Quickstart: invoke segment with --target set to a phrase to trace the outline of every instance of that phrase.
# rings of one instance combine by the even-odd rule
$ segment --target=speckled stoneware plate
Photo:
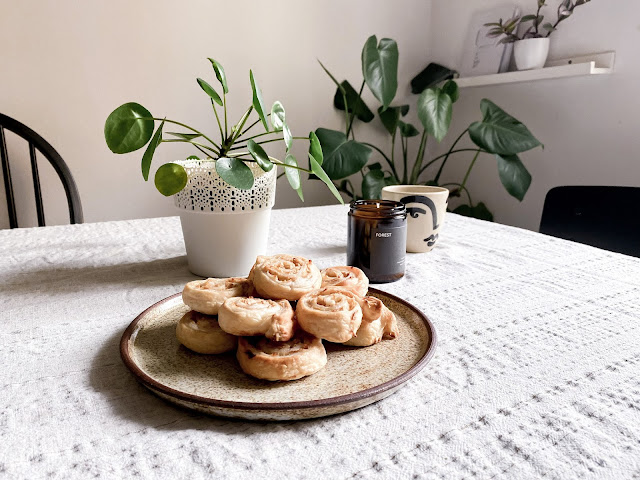
[[[272,382],[256,379],[243,373],[233,354],[213,355],[202,355],[192,352],[179,344],[175,334],[176,323],[188,309],[177,294],[160,301],[143,312],[131,323],[122,336],[120,348],[123,361],[141,383],[160,397],[180,406],[214,415],[254,420],[290,420],[314,418],[341,413],[363,407],[386,397],[395,392],[426,365],[433,355],[436,343],[436,333],[431,323],[424,314],[404,300],[375,289],[370,289],[369,294],[381,299],[397,316],[400,336],[393,340],[385,340],[374,346],[363,348],[342,346],[325,342],[328,358],[327,366],[314,375],[292,382]]]

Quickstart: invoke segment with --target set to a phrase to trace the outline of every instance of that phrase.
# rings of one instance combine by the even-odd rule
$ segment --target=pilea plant
[[[115,109],[107,118],[104,130],[105,140],[110,150],[117,154],[129,153],[147,146],[141,161],[142,177],[148,181],[152,160],[157,148],[163,143],[179,142],[188,143],[201,154],[187,159],[200,159],[215,162],[215,170],[225,182],[239,189],[247,190],[252,188],[254,181],[253,173],[246,163],[255,162],[263,171],[269,171],[276,166],[281,166],[291,186],[304,201],[299,171],[313,174],[327,185],[337,199],[342,203],[342,198],[323,169],[322,149],[314,132],[310,132],[309,137],[294,137],[286,120],[285,110],[281,102],[277,101],[273,104],[270,114],[266,111],[262,95],[252,71],[249,75],[253,94],[252,102],[236,124],[229,126],[227,118],[227,95],[229,91],[226,74],[221,64],[209,57],[216,79],[222,89],[222,95],[205,80],[197,77],[197,83],[210,100],[219,129],[220,139],[217,143],[206,134],[186,124],[171,119],[154,117],[146,108],[137,103],[126,103]],[[178,162],[171,162],[158,167],[155,176],[155,187],[165,196],[176,194],[185,187],[188,179],[184,167]],[[309,140],[309,169],[301,167],[291,152],[293,140]],[[285,143],[285,157],[282,161],[268,155],[261,145],[280,141]],[[166,124],[176,125],[187,131],[177,132],[164,132]],[[264,128],[264,132],[253,134],[248,132],[259,123]],[[247,125],[252,113],[257,114],[258,118]],[[270,117],[271,128],[266,120]],[[224,111],[219,114],[217,106]],[[155,122],[160,123],[155,130]]]
[[[376,36],[371,36],[366,41],[361,54],[363,79],[358,92],[347,80],[340,82],[320,63],[337,87],[334,97],[334,107],[345,112],[345,131],[318,128],[315,132],[320,142],[324,155],[323,167],[340,192],[352,198],[380,198],[381,190],[385,185],[404,184],[420,184],[450,187],[452,197],[460,197],[464,193],[468,202],[458,206],[454,212],[492,221],[493,216],[483,202],[474,204],[466,184],[472,169],[481,153],[492,154],[496,158],[500,180],[509,194],[521,201],[529,188],[531,176],[517,154],[541,145],[526,127],[488,99],[482,99],[480,106],[482,119],[472,123],[454,141],[446,154],[437,156],[424,163],[429,136],[440,143],[448,133],[454,104],[459,98],[458,86],[453,79],[456,72],[440,65],[430,64],[411,81],[412,92],[420,95],[417,99],[417,114],[422,126],[422,132],[415,126],[402,120],[409,111],[410,105],[392,105],[397,89],[398,49],[395,40],[384,38],[378,42]],[[388,150],[369,143],[356,141],[354,127],[356,120],[366,123],[372,122],[376,116],[361,97],[365,84],[381,105],[377,110],[378,118],[388,135]],[[458,183],[439,183],[444,168],[451,155],[472,152],[473,156],[464,178]],[[409,143],[414,136],[421,139],[414,159],[409,158]],[[455,148],[467,134],[476,148]],[[361,190],[355,187],[350,176],[361,173]],[[369,163],[374,150],[387,165],[376,161]]]

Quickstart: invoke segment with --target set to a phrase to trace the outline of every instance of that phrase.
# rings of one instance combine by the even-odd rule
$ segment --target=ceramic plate
[[[234,354],[212,355],[197,354],[180,345],[175,336],[176,323],[188,309],[183,303],[179,293],[157,303],[140,314],[129,326],[123,334],[120,345],[121,355],[125,364],[142,384],[160,397],[183,407],[214,415],[254,420],[291,420],[313,418],[336,414],[360,408],[382,399],[395,392],[426,365],[434,353],[436,342],[436,333],[431,323],[424,314],[404,300],[375,289],[370,289],[368,294],[379,298],[397,315],[400,336],[393,340],[385,340],[373,346],[363,348],[342,346],[325,342],[328,358],[327,366],[314,375],[290,382],[272,382],[256,379],[243,373],[238,364]]]

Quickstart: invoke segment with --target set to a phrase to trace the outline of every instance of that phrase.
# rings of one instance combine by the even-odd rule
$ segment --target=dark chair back
[[[593,186],[562,186],[551,189],[546,196],[539,232],[550,235],[637,257],[640,257],[640,187]]]
[[[45,218],[36,155],[36,150],[40,152],[50,163],[58,175],[63,185],[66,194],[69,211],[70,224],[83,223],[83,214],[79,195],[76,184],[68,167],[60,155],[50,144],[34,131],[25,125],[5,115],[0,114],[0,159],[4,181],[10,228],[18,227],[16,207],[5,135],[5,129],[18,135],[28,142],[38,222],[39,226],[45,226]]]

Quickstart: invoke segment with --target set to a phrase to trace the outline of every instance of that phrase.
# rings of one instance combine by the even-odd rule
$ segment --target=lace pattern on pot
[[[253,187],[249,190],[240,190],[224,182],[215,169],[215,162],[211,160],[189,160],[176,162],[185,168],[189,179],[184,189],[174,196],[175,205],[179,208],[197,211],[223,213],[237,213],[260,210],[270,208],[274,205],[276,184],[276,167],[266,173],[256,164],[249,164],[255,179]]]

